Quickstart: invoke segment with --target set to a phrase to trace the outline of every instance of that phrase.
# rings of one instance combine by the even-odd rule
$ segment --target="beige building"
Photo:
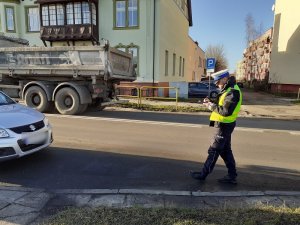
[[[254,40],[249,43],[249,48],[245,49],[244,54],[243,65],[241,66],[244,70],[245,81],[246,80],[252,83],[259,82],[263,82],[267,83],[269,74],[270,64],[271,51],[272,45],[272,39],[273,29],[271,28],[258,38]]]
[[[205,57],[205,52],[200,48],[199,43],[194,41],[191,37],[189,37],[188,50],[188,56],[186,72],[186,76],[185,81],[190,82],[199,82],[205,75],[205,66],[206,62]]]
[[[236,67],[236,71],[235,75],[237,80],[240,81],[246,80],[245,79],[245,75],[244,60],[240,60],[237,64]]]
[[[292,0],[276,0],[275,7],[275,16],[274,25],[273,44],[271,58],[271,63],[270,72],[269,83],[271,83],[271,89],[273,92],[294,93],[298,92],[300,85],[300,19],[300,15],[299,11],[300,7],[300,1]]]

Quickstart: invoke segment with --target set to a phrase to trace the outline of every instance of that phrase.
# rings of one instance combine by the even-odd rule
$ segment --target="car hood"
[[[9,128],[21,126],[30,124],[38,122],[44,119],[44,115],[36,110],[19,104],[13,104],[9,105],[6,105],[0,106],[0,128]]]

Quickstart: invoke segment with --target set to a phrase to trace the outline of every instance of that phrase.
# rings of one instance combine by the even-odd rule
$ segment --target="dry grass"
[[[100,208],[94,209],[84,208],[80,209],[70,208],[54,216],[44,223],[44,225],[72,225],[76,224],[81,225],[151,225],[242,225],[256,225],[260,224],[273,225],[296,225],[300,223],[300,208],[292,209],[285,207],[281,207],[277,208],[273,207],[261,207],[250,209],[232,209],[218,210],[214,209],[208,210],[182,209],[154,209],[132,208],[119,209],[111,208]]]

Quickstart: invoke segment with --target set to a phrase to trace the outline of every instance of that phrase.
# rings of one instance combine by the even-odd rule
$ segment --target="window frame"
[[[172,75],[175,76],[176,72],[176,59],[177,61],[176,57],[177,57],[175,52],[174,54],[173,52],[173,66]]]
[[[167,50],[165,50],[165,76],[168,76],[169,74],[169,51]]]
[[[66,4],[58,3],[48,4],[44,4],[40,6],[40,14],[41,22],[42,22],[41,26],[45,27],[62,26],[67,26],[86,25],[97,26],[98,23],[97,18],[97,8],[96,4],[88,1],[76,1],[74,2],[69,2]],[[56,19],[56,25],[51,25],[50,22],[51,21],[49,7],[51,5],[55,5]],[[58,10],[58,5],[62,5],[64,20],[63,24],[59,24],[59,17]],[[44,20],[43,7],[46,7],[48,12],[47,17],[48,25],[44,25]],[[79,4],[80,6],[80,12],[77,13],[75,6],[75,4]],[[87,4],[89,12],[85,11],[83,11],[84,4]],[[95,9],[95,14],[93,14],[93,4]],[[85,17],[84,18],[85,13],[89,16]],[[87,20],[88,20],[89,23],[83,22]],[[76,21],[79,21],[80,19],[80,23],[76,23]],[[70,15],[70,18],[67,16]],[[68,23],[71,22],[72,20],[72,23]],[[72,11],[67,11],[70,10]],[[78,17],[75,16],[77,15]]]
[[[128,14],[129,10],[129,0],[117,0],[113,0],[113,29],[116,30],[124,30],[139,29],[140,27],[140,0],[137,0],[137,26],[129,26],[129,18]],[[125,1],[125,26],[123,27],[117,27],[117,20],[116,15],[117,17],[117,12],[116,8],[117,4],[118,1]]]
[[[15,7],[13,6],[8,5],[4,5],[5,21],[6,32],[11,33],[16,33],[16,21],[15,14],[16,16],[15,11]],[[7,24],[8,20],[7,12],[6,10],[8,9],[12,9],[13,11],[13,21],[14,29],[12,30],[8,30],[8,22]]]
[[[25,19],[26,27],[25,25],[26,29],[26,33],[39,33],[41,28],[40,19],[41,18],[40,15],[40,11],[38,6],[34,5],[29,5],[24,7],[25,11]],[[29,24],[30,26],[29,21],[30,23],[29,16],[29,9],[32,9],[33,8],[37,9],[38,14],[38,18],[37,16],[39,23],[39,30],[35,31],[30,31],[29,28],[30,28]]]

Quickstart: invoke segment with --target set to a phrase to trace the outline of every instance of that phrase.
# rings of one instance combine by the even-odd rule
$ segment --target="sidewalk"
[[[55,190],[49,191],[45,190],[17,187],[0,187],[0,225],[9,225],[13,224],[24,225],[39,224],[50,216],[66,207],[88,207],[92,208],[101,207],[116,207],[120,208],[129,207],[143,207],[148,208],[152,207],[165,208],[192,208],[201,209],[224,208],[246,208],[264,205],[273,206],[284,206],[292,208],[300,208],[300,192],[280,192],[268,191],[262,192],[258,191],[246,192],[217,192],[213,193],[205,192],[175,191],[152,190],[106,189],[78,190]]]
[[[300,120],[300,105],[293,104],[290,99],[278,97],[267,93],[259,92],[255,92],[251,90],[242,89],[243,95],[243,103],[241,108],[240,117],[261,118],[269,118],[289,120]],[[143,100],[143,104],[154,105],[174,106],[176,105],[175,101],[169,101],[147,100]],[[191,107],[197,108],[201,105],[198,103],[182,102],[178,102],[178,106]],[[136,109],[120,108],[116,108],[117,110],[132,111],[137,111]],[[137,103],[137,99],[129,99],[129,101],[133,103]],[[209,115],[209,112],[203,112],[199,113],[192,113],[195,114],[202,114]],[[114,107],[110,107],[109,108],[114,110]]]

